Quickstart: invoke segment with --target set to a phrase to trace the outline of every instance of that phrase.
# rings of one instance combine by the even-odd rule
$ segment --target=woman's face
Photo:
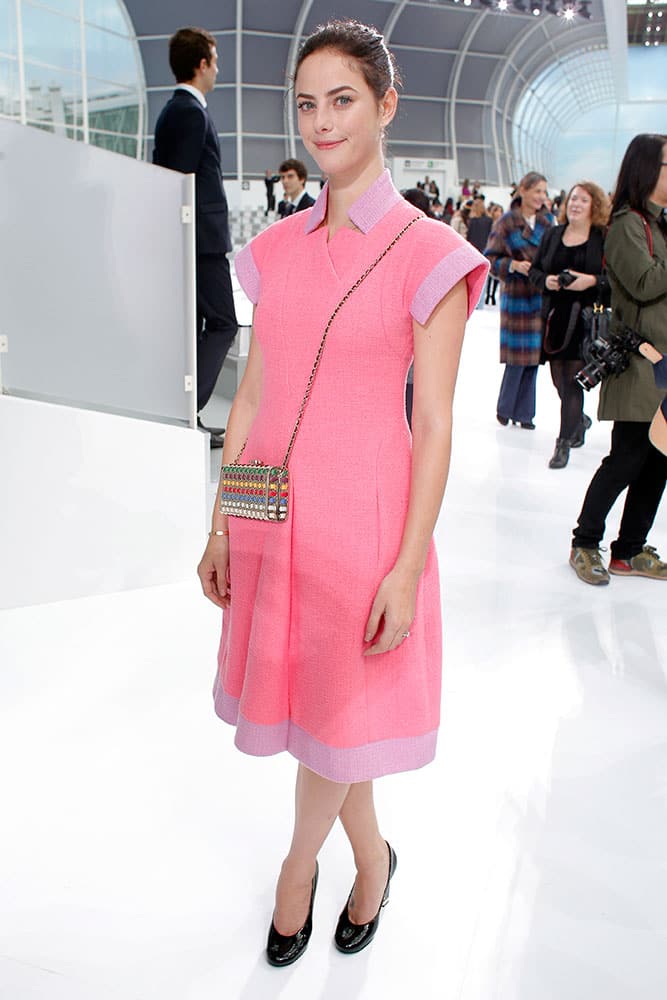
[[[583,188],[575,185],[569,197],[566,208],[566,216],[569,223],[578,222],[590,222],[593,203],[591,195]]]
[[[323,172],[331,178],[345,177],[351,180],[358,176],[374,161],[382,162],[382,143],[383,129],[393,119],[398,98],[395,89],[390,87],[380,102],[366,82],[362,72],[353,59],[333,49],[324,49],[309,55],[300,66],[295,83],[299,130],[305,146]]]
[[[662,163],[661,169],[658,178],[658,182],[649,199],[662,207],[667,207],[667,165],[667,143],[662,146],[662,155],[661,159]]]
[[[547,189],[546,182],[542,181],[529,188],[520,188],[520,193],[522,201],[522,208],[525,213],[533,214],[538,211],[544,203],[547,196]]]

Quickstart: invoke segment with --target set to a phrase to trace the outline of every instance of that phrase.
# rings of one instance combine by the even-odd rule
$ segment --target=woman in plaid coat
[[[543,235],[552,224],[553,218],[543,205],[547,196],[546,179],[540,174],[531,171],[520,181],[518,193],[509,210],[498,221],[491,232],[485,253],[491,262],[491,273],[502,281],[500,305],[500,361],[506,365],[497,405],[497,419],[505,427],[511,420],[525,429],[534,429],[536,376],[540,359],[542,338],[541,293],[527,278]]]

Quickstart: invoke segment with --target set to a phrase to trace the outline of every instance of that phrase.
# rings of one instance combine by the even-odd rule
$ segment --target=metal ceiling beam
[[[602,0],[604,12],[604,19],[607,38],[607,43],[611,58],[612,74],[616,91],[616,97],[617,103],[626,102],[628,95],[628,52],[627,29],[627,8],[625,2],[621,3],[616,0]]]
[[[312,7],[313,0],[303,0],[295,25],[288,55],[285,77],[285,88],[288,93],[294,76],[299,49],[302,41],[305,23]],[[287,143],[288,147],[288,157],[296,158],[296,133],[294,107],[294,103],[288,96],[285,101],[284,122],[284,129],[288,137]]]
[[[457,149],[456,118],[458,87],[464,64],[474,37],[483,25],[488,15],[487,11],[476,13],[464,35],[449,78],[449,86],[447,96],[450,102],[449,106],[450,136],[452,150],[458,175],[458,158]],[[447,119],[447,109],[445,109],[445,126]]]

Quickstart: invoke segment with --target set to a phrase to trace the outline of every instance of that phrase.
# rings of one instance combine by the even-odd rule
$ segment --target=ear
[[[384,128],[392,121],[397,111],[398,99],[398,93],[392,85],[383,96],[380,102],[381,124]]]

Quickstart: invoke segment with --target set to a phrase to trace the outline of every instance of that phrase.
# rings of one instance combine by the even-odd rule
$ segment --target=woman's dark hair
[[[193,79],[202,59],[210,64],[212,48],[216,47],[216,40],[214,36],[204,29],[188,27],[180,29],[169,39],[169,60],[170,66],[178,83],[188,82]]]
[[[520,180],[518,187],[527,190],[532,188],[542,182],[546,183],[547,179],[543,174],[534,171],[530,171]]]
[[[626,151],[619,171],[611,207],[611,216],[625,205],[644,214],[648,211],[648,201],[658,182],[663,158],[663,147],[667,141],[667,136],[660,134],[639,134],[633,138]]]
[[[423,212],[429,218],[433,217],[430,200],[423,190],[419,188],[410,188],[402,192],[403,198],[411,204]]]
[[[325,49],[335,50],[348,56],[358,63],[365,80],[379,102],[391,86],[398,87],[402,82],[394,57],[385,44],[383,36],[374,27],[365,25],[355,20],[334,20],[319,27],[303,43],[298,54],[294,76],[295,80],[301,65],[307,57],[317,51]]]
[[[542,182],[547,182],[546,177],[539,172],[531,171],[522,177],[519,183],[515,188],[515,193],[513,194],[510,206],[510,210],[515,209],[521,206],[522,202],[521,196],[519,192],[521,188],[528,190],[533,187]]]

